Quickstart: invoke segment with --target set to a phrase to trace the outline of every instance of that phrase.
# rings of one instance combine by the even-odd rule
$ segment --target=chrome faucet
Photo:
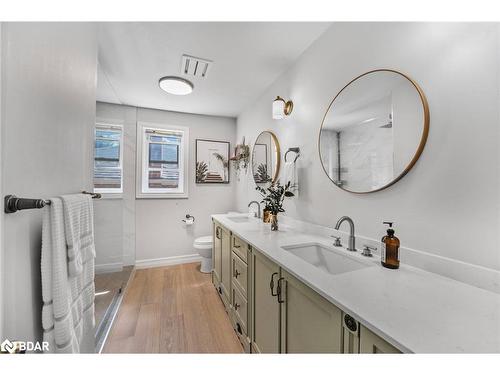
[[[342,216],[337,222],[334,229],[338,230],[341,224],[346,220],[349,224],[350,228],[349,243],[347,249],[349,251],[356,251],[355,244],[355,228],[353,220],[350,217],[346,216]]]
[[[249,208],[253,203],[257,204],[258,208],[257,216],[260,220],[261,216],[261,214],[260,203],[258,201],[251,201],[248,205]]]

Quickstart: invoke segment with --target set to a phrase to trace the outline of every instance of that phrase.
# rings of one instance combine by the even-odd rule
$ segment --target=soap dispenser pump
[[[383,222],[390,227],[387,230],[387,235],[384,236],[381,241],[381,262],[382,266],[392,269],[398,269],[400,261],[399,260],[399,252],[400,242],[398,238],[394,234],[395,232],[393,228],[392,229],[393,222]]]

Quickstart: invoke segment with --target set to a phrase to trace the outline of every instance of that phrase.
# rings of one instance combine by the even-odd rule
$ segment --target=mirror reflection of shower
[[[330,149],[333,155],[330,156],[332,161],[330,169],[330,175],[335,176],[334,182],[337,186],[349,188],[357,181],[368,178],[363,171],[369,169],[372,174],[372,188],[391,181],[395,177],[394,164],[394,154],[392,124],[392,112],[389,113],[380,117],[373,117],[363,121],[358,124],[353,124],[342,131],[333,131],[336,145]],[[342,155],[344,155],[347,161],[344,161]]]
[[[376,71],[367,74],[353,81],[338,94],[325,115],[320,133],[319,145],[321,161],[326,172],[336,186],[352,192],[367,192],[377,190],[390,184],[401,175],[414,156],[424,133],[424,109],[420,95],[411,81],[401,74],[391,71]]]

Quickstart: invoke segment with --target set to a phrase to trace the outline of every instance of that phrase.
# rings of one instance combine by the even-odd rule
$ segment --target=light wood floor
[[[127,289],[113,326],[103,350],[104,353],[241,353],[242,349],[221,300],[212,284],[210,274],[199,273],[199,263],[193,263],[166,267],[137,270]]]

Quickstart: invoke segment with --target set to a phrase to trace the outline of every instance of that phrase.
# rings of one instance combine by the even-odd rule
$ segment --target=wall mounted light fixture
[[[272,118],[276,120],[278,120],[283,119],[286,114],[286,116],[290,115],[293,109],[293,104],[292,100],[286,101],[282,98],[280,96],[276,96],[278,97],[273,101],[272,110]]]

